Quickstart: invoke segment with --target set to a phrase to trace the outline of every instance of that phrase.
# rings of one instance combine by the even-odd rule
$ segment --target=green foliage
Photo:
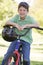
[[[2,0],[0,2],[0,20],[2,20],[7,17],[8,17],[8,18],[13,16],[13,15],[16,11],[16,6],[17,4],[11,0],[3,0],[3,3]]]
[[[3,0],[0,0],[0,2],[3,2]]]
[[[0,28],[2,28],[2,27],[9,18],[13,16],[17,13],[17,3],[15,1],[9,0],[0,0]]]
[[[38,22],[41,28],[42,27],[43,29],[43,0],[35,0],[33,5],[30,9],[30,13]],[[43,34],[43,31],[39,30],[36,31],[39,32],[41,34]]]

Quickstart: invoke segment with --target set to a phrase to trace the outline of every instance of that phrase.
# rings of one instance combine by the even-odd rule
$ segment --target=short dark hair
[[[18,11],[21,6],[22,6],[28,10],[26,11],[29,11],[29,7],[28,3],[24,2],[20,2],[18,6]]]

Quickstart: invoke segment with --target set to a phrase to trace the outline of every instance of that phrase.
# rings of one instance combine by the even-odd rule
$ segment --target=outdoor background
[[[28,2],[29,6],[30,4],[30,9],[28,15],[29,15],[35,18],[38,23],[39,23],[40,27],[43,27],[43,0],[0,0],[0,65],[1,65],[1,60],[2,62],[3,57],[7,50],[10,44],[10,43],[5,41],[4,39],[3,41],[2,34],[3,26],[7,20],[8,20],[14,16],[18,13],[17,10],[18,5],[20,1],[24,1]],[[43,31],[41,31],[33,29],[32,36],[33,34],[33,44],[31,46],[31,51],[30,55],[31,65],[43,65]]]

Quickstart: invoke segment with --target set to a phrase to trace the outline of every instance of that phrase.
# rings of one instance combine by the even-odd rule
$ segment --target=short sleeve
[[[17,20],[17,15],[16,15],[9,20],[11,22],[15,22],[16,24]]]
[[[30,21],[31,23],[32,24],[37,24],[37,22],[32,16]]]

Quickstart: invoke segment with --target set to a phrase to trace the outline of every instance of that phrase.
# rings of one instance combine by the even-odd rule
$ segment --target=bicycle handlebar
[[[31,26],[33,27],[25,28],[26,29],[27,29],[31,28],[29,29],[34,28],[41,30],[43,30],[43,28],[39,27],[37,27]],[[6,25],[2,27],[8,27],[12,26],[12,27],[17,28],[15,27],[11,25]]]
[[[29,29],[23,34],[16,34],[21,37],[21,36],[25,36],[29,31],[30,29],[34,28],[39,30],[43,30],[43,28],[39,27],[29,27],[31,28],[26,28],[24,29]]]
[[[31,28],[40,29],[38,30],[43,30],[43,28],[39,27],[33,27],[35,26],[29,28]]]
[[[26,28],[24,28],[28,30],[23,34],[18,34],[15,32],[17,36],[22,37],[20,36],[25,36],[29,31],[30,29],[34,28],[39,30],[43,30],[43,28],[39,27],[37,27],[31,26],[33,27]],[[6,25],[3,27],[10,27],[12,25]],[[17,28],[13,26],[12,26],[12,28]]]

